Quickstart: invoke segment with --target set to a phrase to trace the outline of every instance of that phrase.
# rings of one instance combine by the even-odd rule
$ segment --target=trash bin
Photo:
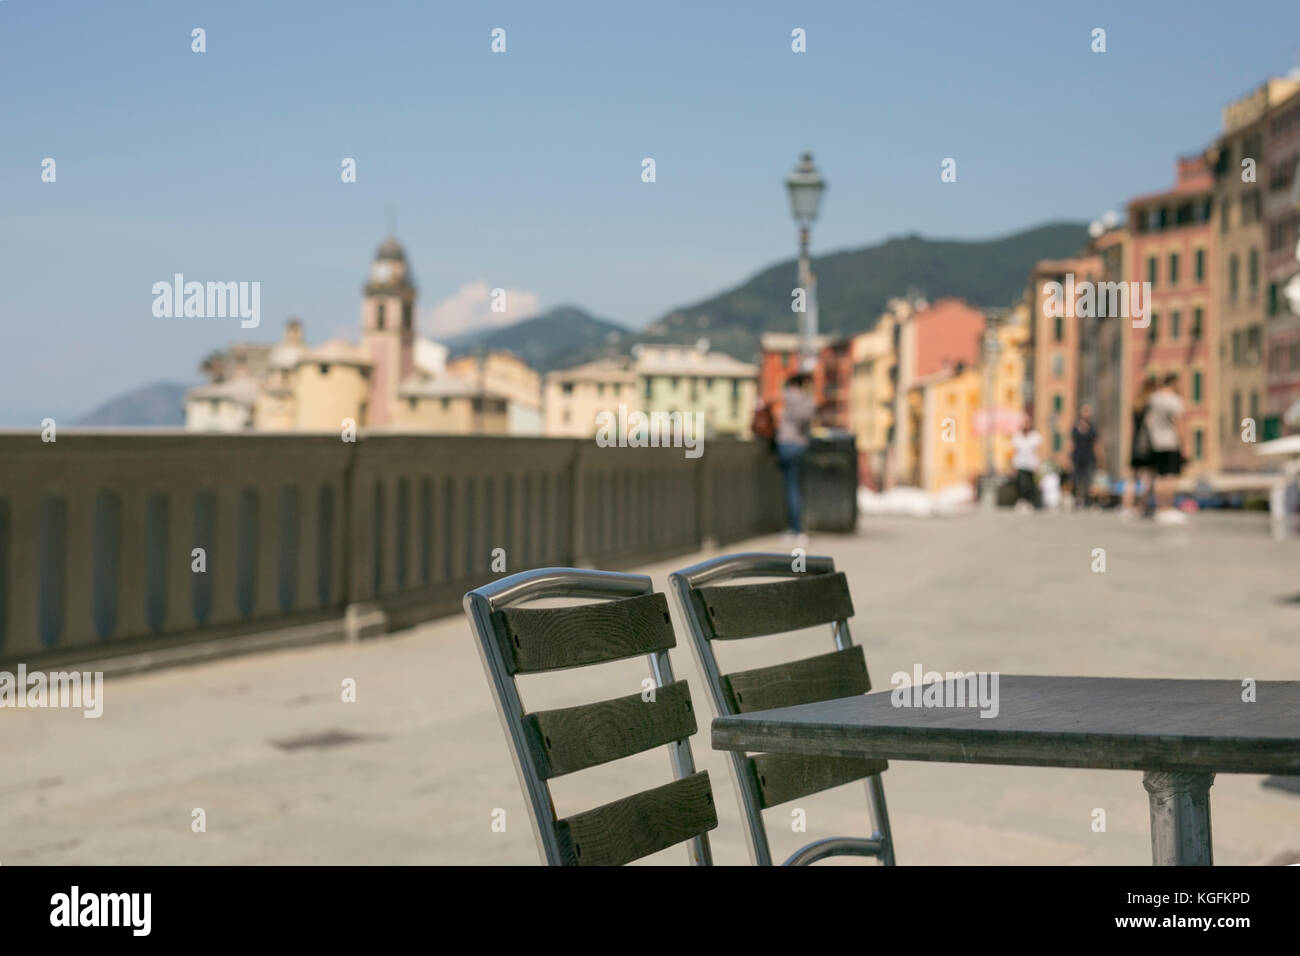
[[[1014,507],[1019,497],[1019,490],[1016,482],[998,475],[996,489],[996,503],[998,507],[1007,508]]]
[[[802,482],[805,528],[811,532],[852,533],[856,531],[858,510],[857,497],[859,475],[855,436],[846,432],[833,432],[812,437],[803,463]]]

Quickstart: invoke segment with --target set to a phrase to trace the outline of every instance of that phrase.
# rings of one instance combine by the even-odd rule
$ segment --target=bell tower
[[[370,386],[370,423],[382,427],[391,420],[401,382],[414,370],[414,316],[417,291],[412,279],[404,251],[395,238],[390,237],[380,246],[372,263],[362,302],[362,346],[372,363]]]

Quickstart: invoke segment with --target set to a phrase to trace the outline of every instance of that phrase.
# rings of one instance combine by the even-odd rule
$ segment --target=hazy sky
[[[1086,220],[1171,181],[1175,154],[1199,149],[1216,133],[1223,104],[1300,61],[1300,4],[1289,2],[944,3],[592,2],[467,3],[462,0],[212,0],[0,0],[0,424],[35,425],[44,415],[69,418],[122,391],[155,380],[195,381],[200,357],[236,338],[278,339],[287,314],[302,315],[310,342],[357,332],[361,286],[392,207],[419,286],[421,324],[463,325],[483,313],[486,288],[509,288],[520,313],[570,302],[633,326],[730,285],[793,251],[795,240],[781,181],[803,148],[811,148],[830,185],[812,241],[819,253],[912,232],[939,237],[986,237],[1061,218]],[[196,281],[261,281],[261,327],[244,331],[234,319],[155,319],[151,286],[179,272]],[[958,160],[958,183],[940,183],[942,158]],[[1107,29],[1107,53],[1089,52],[1092,28]],[[357,183],[339,181],[343,158],[357,160]],[[492,54],[490,32],[505,28],[507,52]],[[641,182],[642,158],[655,158],[657,182]],[[192,28],[206,30],[206,53],[191,52]],[[791,52],[793,28],[806,30],[807,53]],[[44,158],[56,160],[57,182],[40,181]]]

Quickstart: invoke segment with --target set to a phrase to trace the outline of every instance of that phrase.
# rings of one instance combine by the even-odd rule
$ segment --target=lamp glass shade
[[[822,194],[827,185],[813,165],[811,153],[805,153],[801,162],[787,178],[786,183],[793,216],[797,223],[805,227],[816,219]]]

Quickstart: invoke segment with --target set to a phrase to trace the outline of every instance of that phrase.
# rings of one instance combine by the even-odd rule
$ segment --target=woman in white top
[[[1017,471],[1017,508],[1023,500],[1033,507],[1037,507],[1035,474],[1039,467],[1040,459],[1041,435],[1033,429],[1027,415],[1020,432],[1011,438],[1013,449],[1012,465]]]

